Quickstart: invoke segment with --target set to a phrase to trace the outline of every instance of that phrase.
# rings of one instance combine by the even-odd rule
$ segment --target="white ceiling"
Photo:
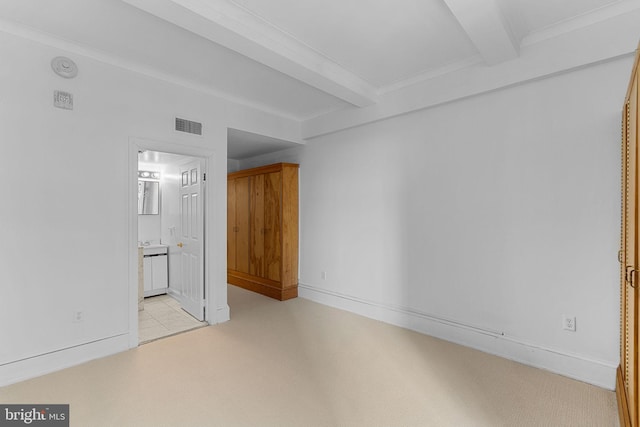
[[[629,52],[638,43],[639,0],[271,0],[0,0],[0,30],[42,39],[81,54],[93,52],[95,58],[302,122],[303,139],[484,91],[599,61]],[[624,46],[616,50],[608,47],[584,48],[567,59],[554,60],[554,67],[537,70],[538,75],[524,72],[529,56],[539,55],[539,64],[559,55],[551,50],[570,48],[566,34],[582,34],[578,43],[585,44],[584,34],[597,29],[604,36],[624,38]],[[497,76],[492,85],[468,87],[468,82],[491,81],[492,74]],[[257,138],[238,134],[245,145]],[[543,45],[550,54],[541,55]],[[446,89],[450,94],[444,97],[440,92]],[[550,39],[558,43],[543,44]]]
[[[344,102],[259,63],[133,7],[119,0],[3,0],[0,3],[0,18],[19,23],[46,34],[111,56],[130,68],[145,70],[154,70],[175,80],[190,82],[196,87],[288,117],[303,118],[346,106]]]
[[[515,33],[518,34],[520,39],[529,33],[558,24],[581,15],[606,7],[619,2],[615,0],[566,0],[546,1],[518,0],[499,0],[499,5],[508,20],[511,24]]]
[[[156,164],[174,164],[183,163],[194,158],[186,156],[170,153],[153,151],[147,150],[139,152],[138,156],[139,166],[139,170],[142,170],[149,165]]]
[[[444,1],[405,0],[383,1],[359,0],[321,1],[271,0],[267,2],[260,0],[237,0],[236,3],[262,18],[278,29],[293,36],[307,46],[356,75],[375,87],[380,88],[418,74],[457,62],[477,54],[473,44],[459,26]]]
[[[299,145],[298,143],[286,141],[279,139],[235,129],[228,128],[228,152],[227,156],[229,159],[240,160],[249,158],[294,147]]]

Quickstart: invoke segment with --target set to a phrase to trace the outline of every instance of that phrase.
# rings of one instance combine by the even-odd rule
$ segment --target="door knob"
[[[178,243],[177,246],[181,248],[183,247],[183,243]]]

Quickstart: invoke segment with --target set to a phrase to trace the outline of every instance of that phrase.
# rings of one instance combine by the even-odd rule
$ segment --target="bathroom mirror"
[[[143,215],[155,215],[159,214],[159,182],[139,180],[138,183],[138,214]]]

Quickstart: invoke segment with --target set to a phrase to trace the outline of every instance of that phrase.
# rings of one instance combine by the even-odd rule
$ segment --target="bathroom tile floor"
[[[185,311],[181,309],[180,303],[169,295],[160,295],[144,299],[144,310],[139,311],[139,343],[142,344],[182,332],[206,326],[208,322],[200,322]]]

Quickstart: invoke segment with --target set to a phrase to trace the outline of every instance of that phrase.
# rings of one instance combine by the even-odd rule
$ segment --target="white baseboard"
[[[299,296],[322,304],[341,309],[374,319],[475,349],[534,367],[543,369],[610,390],[615,390],[617,364],[598,360],[545,347],[493,332],[441,318],[407,308],[381,304],[299,283]]]
[[[230,320],[230,309],[229,307],[226,303],[224,307],[218,307],[216,311],[215,323],[222,323]]]
[[[182,293],[173,288],[169,287],[167,290],[167,294],[168,294],[173,297],[179,301],[181,299]]]
[[[0,366],[0,387],[12,384],[63,369],[83,363],[92,360],[124,351],[129,349],[129,334],[123,334],[88,343],[17,361],[8,363]]]

